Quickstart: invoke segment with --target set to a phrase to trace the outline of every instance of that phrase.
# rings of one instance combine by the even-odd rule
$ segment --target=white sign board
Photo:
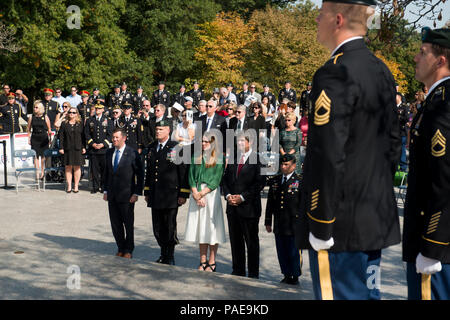
[[[8,134],[4,135],[0,135],[0,141],[6,141],[6,153],[7,169],[12,168],[11,146],[11,141],[10,136],[11,135]],[[3,145],[4,144],[0,143],[0,171],[3,175],[5,158]]]
[[[16,133],[13,137],[13,141],[14,151],[21,150],[30,150],[31,146],[28,142],[28,133]],[[14,167],[17,168],[23,168],[32,167],[34,166],[33,159],[31,158],[14,158]]]

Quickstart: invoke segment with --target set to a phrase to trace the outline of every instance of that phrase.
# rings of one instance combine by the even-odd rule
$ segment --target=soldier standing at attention
[[[15,99],[15,95],[13,92],[9,92],[7,96],[6,95],[7,100],[7,104],[3,106],[0,106],[0,117],[2,118],[2,122],[3,128],[0,128],[0,133],[8,133],[12,134],[15,133],[20,132],[19,117],[23,119],[28,122],[27,116],[22,113],[22,108],[16,103]]]
[[[400,157],[401,143],[395,98],[396,94],[394,78],[386,65],[366,47],[363,36],[367,34],[367,20],[374,10],[371,6],[376,4],[374,0],[324,0],[316,21],[318,25],[317,40],[332,52],[331,57],[314,75],[311,95],[314,110],[309,115],[308,144],[304,166],[300,213],[297,226],[298,248],[308,250],[315,299],[361,300],[380,299],[380,272],[381,250],[400,242],[399,218],[393,188],[393,177]]]
[[[55,130],[55,122],[57,114],[59,113],[60,107],[56,101],[52,100],[53,95],[54,91],[52,89],[46,88],[43,90],[44,94],[44,101],[42,101],[44,106],[45,112],[45,116],[46,114],[49,118],[52,130]]]
[[[193,89],[192,89],[186,94],[193,98],[193,106],[196,107],[197,107],[200,101],[205,99],[204,93],[200,88],[200,86],[198,82],[196,80],[193,85]],[[179,103],[182,105],[184,104]]]
[[[162,80],[159,84],[158,89],[154,91],[152,96],[151,103],[153,109],[156,105],[160,104],[164,104],[166,108],[166,116],[167,114],[167,110],[170,106],[171,96],[169,91],[165,90],[165,84]]]
[[[280,169],[281,173],[273,178],[269,183],[270,188],[269,190],[266,208],[265,221],[266,231],[270,233],[274,230],[278,260],[284,277],[280,282],[295,285],[299,284],[298,278],[301,274],[301,257],[299,251],[295,246],[294,228],[295,216],[298,215],[298,209],[300,205],[300,199],[301,177],[295,172],[296,168],[296,159],[294,155],[286,154],[280,158]],[[272,215],[274,221],[272,226]]]
[[[81,99],[82,97],[82,101],[77,107],[82,120],[83,125],[84,125],[86,121],[91,115],[91,111],[92,105],[90,105],[88,101],[89,97],[89,92],[85,90],[82,90],[80,93]]]
[[[161,254],[156,262],[166,264],[175,265],[174,253],[175,245],[179,243],[177,236],[177,219],[178,207],[184,204],[190,193],[188,178],[188,167],[184,164],[175,164],[174,159],[175,154],[174,149],[178,142],[170,141],[170,128],[171,122],[165,119],[156,123],[156,140],[149,147],[149,152],[147,158],[147,166],[144,191],[145,200],[147,204],[152,210],[152,215],[153,233],[161,249]]]
[[[90,159],[89,163],[91,171],[92,185],[91,193],[95,193],[101,191],[99,190],[103,185],[103,173],[105,166],[105,156],[106,150],[110,147],[111,143],[113,128],[113,122],[104,115],[104,107],[98,99],[95,108],[95,115],[91,117],[86,121],[85,130],[85,135]]]
[[[305,90],[301,93],[300,102],[300,110],[301,114],[306,109],[308,109],[308,112],[311,112],[312,108],[312,104],[310,94],[311,96],[312,84],[313,83],[309,82],[307,84],[307,89]]]
[[[297,101],[296,95],[296,91],[295,90],[291,88],[291,83],[290,81],[286,81],[285,84],[285,88],[284,88],[279,92],[278,101],[280,104],[283,103],[283,99],[288,99],[293,102],[296,103]]]
[[[414,118],[411,126],[410,159],[407,191],[404,215],[403,242],[403,260],[407,262],[408,299],[439,300],[450,300],[450,153],[447,149],[450,145],[450,29],[442,29],[432,30],[426,27],[422,33],[422,45],[419,52],[414,59],[416,64],[415,77],[429,89],[428,95]]]
[[[114,107],[118,105],[121,105],[122,103],[123,96],[120,93],[120,87],[119,85],[115,85],[114,88],[114,92],[109,94],[108,99],[108,109],[107,111],[109,116],[111,117],[111,114]]]
[[[126,101],[123,105],[123,113],[119,120],[118,127],[123,129],[127,136],[126,143],[128,146],[138,151],[139,155],[142,151],[143,147],[143,141],[144,129],[140,119],[132,114],[132,104]]]

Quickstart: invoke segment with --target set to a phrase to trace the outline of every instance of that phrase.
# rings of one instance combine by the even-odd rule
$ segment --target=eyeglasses
[[[207,108],[214,108],[216,106],[211,105],[207,105]]]
[[[113,114],[119,114],[119,112],[118,111],[114,111]]]
[[[229,110],[233,110],[233,108],[226,108],[227,112]]]
[[[15,99],[15,97],[8,97],[9,100],[11,100]]]
[[[8,87],[3,87],[4,90],[10,90],[10,88]]]
[[[70,111],[72,112],[68,112],[68,114],[76,114],[76,112]]]
[[[243,112],[241,111],[236,111],[236,113],[240,113],[239,114]]]

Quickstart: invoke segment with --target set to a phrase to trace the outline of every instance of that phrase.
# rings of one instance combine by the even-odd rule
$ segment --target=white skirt
[[[224,219],[221,197],[220,187],[209,193],[205,197],[206,203],[206,207],[199,207],[191,193],[185,231],[185,240],[191,242],[203,244],[208,244],[212,245],[226,242]],[[206,187],[206,184],[202,184],[202,188]]]

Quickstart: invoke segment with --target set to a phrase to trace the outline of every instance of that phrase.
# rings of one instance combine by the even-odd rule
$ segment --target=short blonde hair
[[[287,112],[285,116],[285,119],[289,119],[295,122],[296,118],[296,115],[295,114],[291,112]]]
[[[364,35],[367,31],[368,27],[367,25],[369,17],[373,15],[375,11],[373,7],[362,5],[329,2],[331,11],[336,14],[341,13],[347,21],[347,29],[352,30],[350,31],[360,32]]]
[[[45,113],[45,109],[43,104],[41,100],[36,100],[33,105],[33,114],[37,116],[39,115],[43,115]],[[34,107],[36,107],[37,105],[39,114],[36,113],[34,109]]]

